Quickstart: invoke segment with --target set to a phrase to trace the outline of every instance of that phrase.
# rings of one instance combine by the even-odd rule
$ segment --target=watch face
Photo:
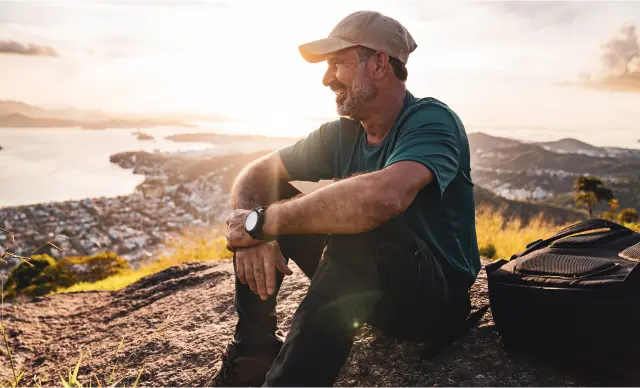
[[[250,231],[254,229],[256,226],[258,220],[258,216],[257,212],[253,211],[248,214],[248,215],[245,221],[245,228]]]

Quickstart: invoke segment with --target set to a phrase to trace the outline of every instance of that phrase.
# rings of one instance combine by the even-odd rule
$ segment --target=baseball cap
[[[328,37],[299,46],[300,53],[305,60],[311,63],[324,61],[329,53],[356,46],[361,46],[384,52],[406,64],[410,53],[416,49],[417,45],[407,29],[397,21],[378,12],[372,11],[357,11],[342,19],[331,32]]]

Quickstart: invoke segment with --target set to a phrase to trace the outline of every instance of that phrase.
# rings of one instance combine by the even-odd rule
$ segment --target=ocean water
[[[264,142],[249,139],[245,142],[235,142],[231,145],[203,143],[189,143],[168,141],[165,137],[172,134],[216,131],[214,126],[206,128],[186,128],[172,127],[148,129],[143,132],[153,135],[156,141],[140,141],[131,133],[137,129],[86,130],[71,128],[0,128],[0,184],[0,207],[23,205],[43,202],[73,200],[92,197],[126,195],[132,193],[136,185],[141,183],[144,178],[109,162],[109,156],[119,152],[140,150],[150,152],[156,150],[167,152],[199,151],[208,155],[223,155],[236,152],[254,152],[270,146]]]
[[[135,129],[86,130],[71,128],[0,128],[0,190],[0,207],[93,197],[125,195],[131,193],[144,178],[110,163],[109,156],[117,152],[141,150],[152,152],[156,149],[165,152],[196,151],[210,155],[223,155],[236,152],[253,152],[278,146],[285,146],[294,142],[294,138],[266,142],[253,138],[226,144],[192,143],[173,142],[164,139],[167,135],[183,133],[202,133],[259,134],[275,136],[289,135],[298,137],[303,136],[319,126],[320,121],[294,122],[279,121],[273,124],[231,123],[200,123],[196,128],[166,127],[143,130],[157,139],[151,142],[137,140],[132,133]],[[470,133],[481,131],[492,135],[530,141],[547,141],[571,137],[599,146],[613,146],[640,149],[640,131],[618,130],[594,132],[559,130],[475,128],[471,127],[466,129]]]

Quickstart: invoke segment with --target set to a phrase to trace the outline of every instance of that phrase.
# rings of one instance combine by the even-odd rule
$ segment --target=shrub
[[[634,208],[626,208],[621,210],[618,216],[618,221],[621,223],[632,223],[630,224],[636,223],[640,221],[640,216]]]
[[[130,267],[127,261],[113,252],[97,253],[91,256],[73,256],[64,258],[60,263],[64,270],[74,274],[75,282],[95,282],[116,274]]]
[[[127,261],[113,252],[108,252],[89,256],[68,257],[58,261],[47,255],[33,255],[28,262],[32,265],[22,262],[12,270],[7,281],[5,296],[11,298],[19,295],[32,296],[44,295],[57,290],[69,287],[77,282],[95,282],[114,275],[129,268]]]
[[[20,294],[31,296],[43,295],[52,291],[60,287],[65,287],[73,283],[73,278],[69,274],[62,271],[58,262],[47,254],[42,255],[35,255],[30,258],[29,263],[22,262],[10,272],[7,282],[5,296],[10,297],[14,297]]]
[[[202,230],[195,229],[184,231],[182,235],[171,239],[165,242],[170,251],[163,255],[154,258],[154,261],[145,264],[135,269],[126,269],[96,282],[84,281],[76,283],[69,288],[57,290],[58,293],[91,291],[111,291],[121,289],[144,277],[185,262],[230,259],[234,254],[226,249],[226,239],[220,236],[220,232],[215,230]]]
[[[481,256],[486,258],[491,259],[495,258],[497,254],[496,246],[492,243],[488,243],[487,245],[482,245],[484,246],[479,247],[479,252]]]

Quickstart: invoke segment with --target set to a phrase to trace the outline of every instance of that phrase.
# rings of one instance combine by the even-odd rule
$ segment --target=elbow
[[[382,208],[387,220],[400,215],[406,211],[415,199],[417,192],[412,188],[403,188],[396,184],[397,185],[390,185],[383,190],[384,196],[383,194],[384,199],[381,208]]]
[[[406,196],[394,190],[387,189],[381,199],[378,205],[378,212],[381,223],[389,220],[403,213],[407,209],[411,202],[407,200]]]

